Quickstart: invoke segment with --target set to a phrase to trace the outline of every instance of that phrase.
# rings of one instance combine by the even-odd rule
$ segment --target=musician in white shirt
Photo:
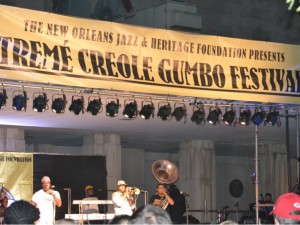
[[[115,215],[127,215],[131,216],[135,207],[135,202],[133,198],[133,190],[128,189],[127,186],[126,182],[122,180],[119,180],[117,184],[117,191],[112,194],[112,200],[114,204],[114,207]]]

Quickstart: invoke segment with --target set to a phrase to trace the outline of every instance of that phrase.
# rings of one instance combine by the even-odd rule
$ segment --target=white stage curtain
[[[212,141],[206,140],[191,140],[180,143],[179,160],[179,170],[180,174],[179,183],[179,188],[184,191],[189,193],[191,197],[187,197],[188,203],[191,210],[196,210],[200,209],[204,210],[206,200],[207,210],[215,209],[215,156],[214,145]],[[197,218],[201,222],[210,222],[214,220],[213,213],[208,213],[206,219],[203,212],[199,212],[195,213],[189,213]]]
[[[288,184],[287,161],[286,146],[283,144],[265,144],[260,146],[259,147],[259,176],[260,188],[259,192],[263,194],[267,193],[271,193],[273,197],[274,202],[278,196],[284,193],[288,192]]]

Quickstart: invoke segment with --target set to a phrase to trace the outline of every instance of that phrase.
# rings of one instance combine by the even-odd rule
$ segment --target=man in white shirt
[[[119,180],[117,184],[117,191],[112,194],[112,200],[114,204],[114,207],[115,215],[127,215],[131,216],[135,207],[135,202],[132,195],[133,195],[133,190],[128,189],[127,186],[126,182],[122,180]]]
[[[56,206],[61,207],[62,203],[59,192],[58,191],[54,191],[51,186],[51,181],[49,177],[48,176],[44,176],[41,180],[42,189],[36,192],[33,196],[31,202],[31,204],[37,207],[40,211],[40,218],[39,223],[44,225],[53,224],[55,223],[55,208]]]

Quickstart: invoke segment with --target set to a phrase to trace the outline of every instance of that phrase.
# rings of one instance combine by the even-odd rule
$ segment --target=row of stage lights
[[[279,113],[275,107],[270,107],[268,113],[261,107],[256,107],[253,116],[251,110],[247,107],[239,107],[239,117],[237,118],[236,108],[235,110],[233,106],[226,106],[224,115],[218,105],[210,106],[207,118],[204,108],[204,104],[196,102],[196,99],[195,102],[189,105],[193,105],[193,114],[190,120],[198,125],[204,125],[206,121],[214,125],[220,122],[220,118],[226,125],[234,125],[237,123],[244,126],[249,126],[251,122],[255,125],[259,125],[264,122],[264,124],[280,125],[280,120]],[[81,95],[73,95],[71,104],[69,107],[69,111],[77,115],[86,111],[94,115],[103,112],[103,104],[100,95],[94,96],[89,96],[87,109],[85,109],[84,97]],[[124,106],[123,115],[127,118],[135,118],[139,115],[144,119],[154,118],[155,106],[151,100],[142,101],[142,107],[140,111],[138,109],[138,105],[135,99],[130,99],[124,100]],[[187,109],[185,103],[181,102],[176,102],[174,105],[174,109],[172,112],[172,105],[167,101],[165,102],[159,102],[157,116],[163,120],[170,120],[174,117],[177,121],[181,121],[184,117],[185,123],[187,116]],[[35,92],[33,95],[33,110],[37,112],[43,112],[49,109],[47,94],[44,92]],[[26,111],[28,98],[27,97],[27,92],[23,90],[24,91],[13,91],[13,95],[12,106],[14,110],[21,111]],[[66,95],[64,94],[53,94],[52,99],[51,110],[56,114],[64,113],[67,105]],[[106,98],[106,116],[115,117],[118,115],[121,106],[118,97]],[[2,109],[6,104],[8,97],[5,89],[3,88],[0,92],[0,108]]]

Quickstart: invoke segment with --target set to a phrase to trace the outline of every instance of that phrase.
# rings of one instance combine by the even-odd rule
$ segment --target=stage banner
[[[6,196],[8,197],[10,202],[15,200],[19,200],[21,199],[30,201],[33,193],[33,157],[32,153],[7,152],[0,152],[0,173],[1,197]]]
[[[300,46],[204,35],[133,26],[109,22],[76,18],[55,14],[0,5],[0,18],[1,22],[0,31],[0,79],[7,80],[53,84],[112,90],[130,91],[153,94],[187,96],[220,99],[300,104]]]

